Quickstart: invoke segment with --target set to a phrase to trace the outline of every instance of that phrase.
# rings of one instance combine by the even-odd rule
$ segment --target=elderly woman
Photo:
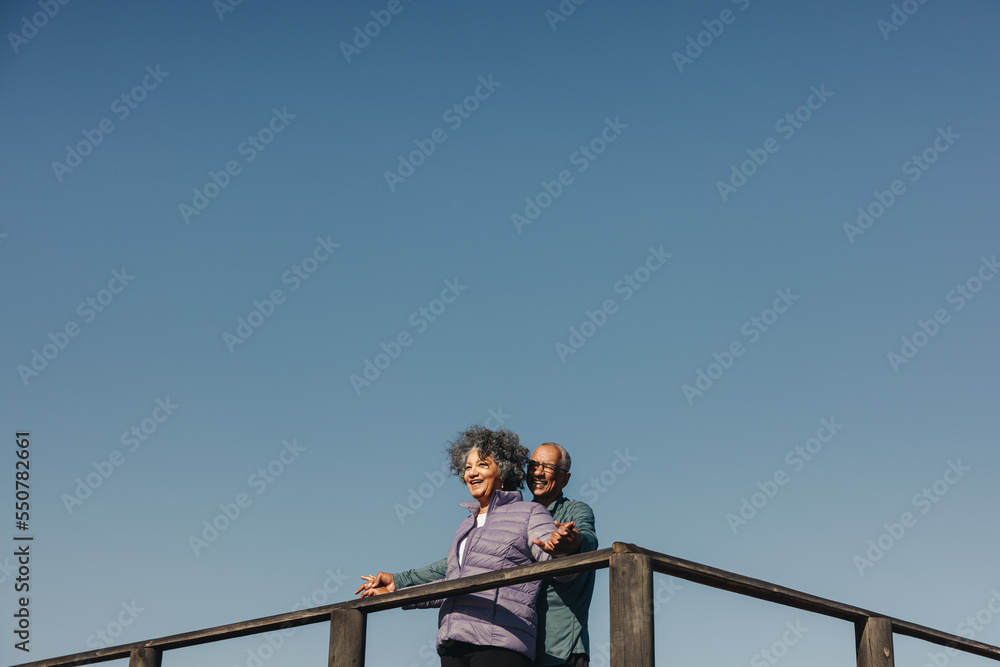
[[[473,499],[461,504],[471,512],[457,529],[449,550],[446,580],[552,558],[533,541],[544,542],[553,531],[553,519],[544,507],[537,503],[523,501],[519,490],[524,480],[529,451],[520,445],[518,436],[504,428],[496,432],[480,426],[473,426],[459,436],[449,449],[451,470],[465,482]],[[529,582],[448,598],[424,606],[440,606],[437,648],[443,667],[531,666],[535,656],[536,626],[535,601],[541,581]]]

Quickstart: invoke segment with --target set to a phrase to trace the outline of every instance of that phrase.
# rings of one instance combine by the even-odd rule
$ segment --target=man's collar
[[[565,501],[565,497],[561,491],[558,495],[550,504],[545,507],[551,514],[555,507]]]

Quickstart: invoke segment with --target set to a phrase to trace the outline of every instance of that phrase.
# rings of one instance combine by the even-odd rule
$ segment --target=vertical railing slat
[[[161,667],[162,657],[162,651],[155,648],[137,648],[130,651],[129,667]]]
[[[365,662],[366,630],[366,615],[358,609],[339,609],[331,612],[330,645],[328,667],[363,667]]]
[[[651,557],[632,545],[616,542],[609,562],[611,645],[611,667],[654,667],[653,593],[653,573]]]
[[[888,618],[880,617],[870,617],[866,621],[856,623],[855,627],[857,658],[857,667],[894,667],[894,654],[891,622]]]

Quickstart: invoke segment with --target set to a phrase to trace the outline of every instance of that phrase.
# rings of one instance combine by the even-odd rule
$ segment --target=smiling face
[[[479,449],[472,449],[467,456],[464,476],[464,480],[468,487],[472,496],[480,502],[481,507],[487,507],[494,491],[502,488],[502,482],[499,467],[492,457],[480,458]]]
[[[543,444],[534,451],[528,464],[528,487],[534,497],[534,501],[546,506],[556,499],[569,480],[571,474],[559,469],[563,467],[561,453],[559,449],[550,445]]]

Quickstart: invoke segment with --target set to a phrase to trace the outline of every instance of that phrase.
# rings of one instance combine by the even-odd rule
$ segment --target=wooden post
[[[130,651],[129,667],[161,667],[162,655],[162,651],[155,648],[137,648]]]
[[[891,621],[887,618],[881,617],[870,617],[865,621],[856,623],[855,627],[857,658],[857,667],[893,667],[894,663]]]
[[[330,645],[328,667],[363,667],[365,660],[366,628],[366,615],[358,609],[335,609],[331,613]]]
[[[613,546],[613,552],[610,556],[610,575],[611,667],[654,667],[653,586],[652,558],[634,545],[616,542]]]

